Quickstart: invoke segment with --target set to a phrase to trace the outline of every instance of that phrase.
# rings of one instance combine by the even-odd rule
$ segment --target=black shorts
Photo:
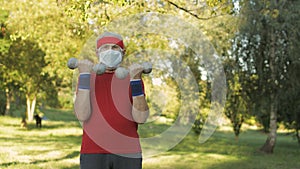
[[[119,154],[121,155],[113,154],[80,154],[80,169],[142,169],[142,157],[140,153],[138,154]]]

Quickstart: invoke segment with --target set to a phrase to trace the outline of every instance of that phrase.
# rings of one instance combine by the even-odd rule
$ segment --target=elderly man
[[[117,34],[109,32],[104,32],[96,41],[97,50],[96,53],[100,62],[106,66],[105,73],[100,75],[91,72],[93,63],[87,60],[78,61],[79,77],[76,97],[74,105],[75,113],[77,117],[83,123],[83,132],[80,159],[80,165],[81,169],[142,169],[142,155],[138,132],[137,134],[138,125],[146,121],[149,114],[148,106],[145,97],[144,88],[142,78],[143,66],[134,63],[129,69],[129,75],[123,79],[116,78],[115,71],[120,65],[123,59],[125,52],[125,48],[122,37]]]

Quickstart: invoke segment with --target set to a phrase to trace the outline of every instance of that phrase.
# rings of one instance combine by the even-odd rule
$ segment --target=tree
[[[0,97],[1,101],[0,108],[1,106],[0,112],[2,115],[6,115],[9,114],[10,109],[11,91],[9,91],[8,86],[10,86],[10,83],[6,82],[4,72],[5,74],[6,69],[5,65],[1,62],[0,63],[0,76],[1,80],[0,84],[0,88],[5,89],[1,92]],[[6,22],[8,18],[8,12],[4,10],[0,10],[0,27],[1,25],[0,40],[1,45],[0,48],[0,58],[5,55],[8,54],[10,44],[9,35],[6,26]]]
[[[291,67],[289,63],[295,61],[295,58],[288,52],[293,40],[290,36],[291,30],[295,29],[290,27],[291,22],[287,18],[295,14],[296,10],[295,6],[297,1],[284,1],[268,0],[264,1],[252,0],[248,0],[243,4],[241,17],[243,19],[240,31],[238,35],[238,43],[236,43],[236,53],[241,59],[240,63],[244,65],[244,70],[248,73],[247,77],[257,76],[257,81],[253,84],[257,84],[252,89],[250,97],[256,108],[256,110],[269,112],[268,118],[270,119],[269,124],[269,134],[265,144],[261,147],[261,151],[268,153],[273,153],[276,142],[279,107],[280,103],[279,102],[281,94],[286,91],[286,86],[283,85],[287,79],[287,70]]]
[[[5,73],[8,80],[14,81],[15,85],[21,86],[19,90],[23,91],[26,95],[27,113],[28,120],[32,121],[38,93],[40,92],[41,86],[45,85],[50,86],[46,84],[48,75],[43,73],[43,69],[48,65],[45,61],[45,53],[39,48],[37,44],[29,40],[23,40],[19,38],[12,42],[12,44],[7,55],[1,57],[2,62],[7,69]]]
[[[228,80],[227,79],[228,86],[227,101],[224,112],[226,116],[230,119],[234,133],[237,141],[242,125],[247,117],[249,113],[248,110],[247,97],[244,92],[239,77],[242,74],[234,73],[233,75],[229,76],[228,71],[226,76]]]
[[[287,32],[287,40],[288,48],[287,53],[289,58],[286,69],[286,75],[285,80],[283,86],[285,86],[285,90],[281,93],[279,110],[280,114],[280,120],[284,122],[285,126],[290,129],[293,129],[299,144],[300,144],[300,136],[299,132],[300,128],[300,109],[299,105],[300,101],[300,94],[299,90],[300,84],[300,72],[299,68],[300,64],[300,50],[299,46],[300,44],[299,40],[300,36],[299,32],[300,26],[299,15],[298,10],[300,6],[300,1],[293,1],[289,8],[283,11],[285,16],[285,21]]]
[[[294,130],[294,132],[293,137],[294,135],[297,139],[299,144],[300,144],[300,132],[299,134],[300,128],[300,106],[299,108],[300,103],[299,96],[300,98],[299,86],[296,88],[292,87],[287,90],[286,93],[284,93],[280,99],[281,104],[282,103],[279,109],[280,112],[282,112],[280,116],[279,117],[280,120],[283,121],[286,128]]]
[[[6,27],[10,34],[8,41],[11,43],[20,43],[35,47],[36,49],[44,52],[45,56],[43,57],[46,64],[42,69],[40,73],[43,77],[47,76],[48,84],[37,88],[32,87],[40,92],[32,91],[29,93],[38,93],[38,96],[29,96],[32,102],[35,98],[40,99],[40,103],[44,102],[47,105],[58,107],[66,104],[61,102],[69,102],[69,106],[70,108],[72,98],[71,87],[72,79],[71,81],[73,71],[67,71],[68,69],[66,65],[68,58],[73,57],[79,54],[81,46],[85,39],[85,35],[83,31],[78,31],[84,29],[84,25],[78,26],[78,22],[71,19],[64,13],[63,8],[54,1],[32,1],[28,2],[15,0],[13,1],[2,0],[3,4],[2,8],[9,12],[9,13],[6,23]],[[28,87],[28,86],[16,86],[15,83],[9,83],[14,87],[24,89]],[[11,48],[11,53],[19,53],[12,48]],[[24,49],[29,50],[25,46]],[[26,74],[29,72],[23,72]],[[60,94],[63,97],[59,97]],[[49,100],[46,103],[45,100]]]

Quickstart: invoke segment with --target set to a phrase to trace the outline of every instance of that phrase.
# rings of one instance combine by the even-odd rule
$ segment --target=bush
[[[207,117],[202,114],[198,114],[192,127],[193,131],[197,134],[200,134],[204,124],[206,120],[205,120],[206,118]]]

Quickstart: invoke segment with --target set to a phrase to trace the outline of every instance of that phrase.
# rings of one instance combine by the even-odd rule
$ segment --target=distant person
[[[106,69],[104,74],[98,75],[91,73],[93,63],[87,60],[78,61],[79,77],[75,102],[74,105],[75,114],[79,121],[83,122],[83,132],[80,156],[80,169],[142,169],[142,155],[138,132],[138,124],[146,123],[149,113],[148,106],[145,97],[142,75],[143,67],[137,64],[133,64],[129,69],[129,75],[124,79],[120,79],[116,78],[115,71],[122,62],[125,52],[125,48],[122,37],[116,33],[106,32],[99,36],[96,42],[96,54],[100,63],[106,64]]]
[[[22,117],[21,123],[20,127],[22,128],[26,128],[27,126],[26,118],[24,117]]]
[[[34,116],[36,123],[36,127],[37,127],[41,128],[42,126],[42,117],[39,116],[39,114],[35,114]]]

